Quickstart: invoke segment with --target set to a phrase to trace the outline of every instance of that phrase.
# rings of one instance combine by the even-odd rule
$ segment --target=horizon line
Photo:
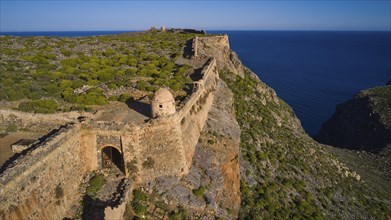
[[[195,30],[216,31],[341,31],[339,32],[355,31],[360,32],[358,31],[365,32],[391,32],[391,28],[390,30],[376,30],[354,29],[350,30],[330,29],[194,29]],[[0,29],[0,33],[17,33],[36,32],[129,32],[138,32],[147,31],[151,29],[135,29],[133,30],[36,30],[10,31],[1,31]],[[194,28],[172,28],[175,29],[192,29]],[[168,30],[172,29],[170,28],[171,29],[166,29]]]

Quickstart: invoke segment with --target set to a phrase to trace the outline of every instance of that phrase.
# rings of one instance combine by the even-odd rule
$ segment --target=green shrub
[[[207,143],[211,145],[215,144],[215,141],[211,139],[210,139],[206,142],[209,142]]]
[[[174,220],[179,220],[188,219],[188,215],[186,211],[183,207],[180,206],[177,211],[170,212],[169,215],[169,219]]]
[[[58,199],[63,197],[64,195],[64,191],[60,184],[56,186],[55,191],[55,198],[56,198]]]
[[[127,102],[130,98],[131,100],[129,101],[133,101],[134,100],[130,95],[126,94],[121,94],[118,99],[118,101],[126,103],[124,102]]]
[[[139,189],[135,189],[134,191],[133,189],[133,196],[132,207],[134,211],[137,215],[144,215],[147,213],[148,203],[147,205],[148,199],[148,195]]]
[[[202,186],[196,189],[192,189],[194,190],[192,191],[195,196],[200,197],[201,197],[205,194],[206,188],[205,186]]]
[[[87,195],[91,196],[93,198],[95,197],[97,193],[106,182],[106,180],[103,175],[99,174],[98,174],[94,176],[89,180],[87,191]]]
[[[16,124],[12,123],[13,124],[8,125],[6,129],[6,132],[16,132],[18,130],[18,126]]]
[[[58,107],[58,105],[54,100],[50,99],[39,99],[41,100],[37,100],[31,101],[21,102],[18,107],[18,110],[27,112],[42,113],[54,113],[57,111]]]

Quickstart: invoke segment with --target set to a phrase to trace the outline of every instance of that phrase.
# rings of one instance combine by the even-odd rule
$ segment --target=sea
[[[312,136],[318,132],[324,122],[331,117],[335,110],[336,105],[350,99],[361,90],[377,86],[385,85],[391,78],[391,32],[373,31],[369,32],[363,31],[228,31],[206,31],[210,33],[224,33],[228,34],[231,48],[236,52],[243,63],[259,76],[261,80],[273,88],[281,98],[291,106],[300,120],[302,125],[308,134]],[[67,31],[65,32],[4,32],[0,34],[19,36],[51,36],[74,37],[103,35],[124,33],[130,31]]]

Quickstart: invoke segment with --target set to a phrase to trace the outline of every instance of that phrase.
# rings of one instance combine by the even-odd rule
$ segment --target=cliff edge
[[[15,214],[19,218],[31,218],[31,213],[37,213],[45,208],[58,213],[54,218],[64,218],[64,212],[70,210],[69,216],[79,219],[99,214],[102,219],[299,219],[390,219],[391,197],[390,179],[381,179],[380,174],[369,169],[361,154],[320,144],[307,135],[291,107],[278,97],[275,91],[259,79],[256,74],[242,64],[236,54],[230,49],[227,36],[207,36],[190,38],[186,35],[165,32],[137,35],[139,42],[149,42],[149,38],[165,43],[171,38],[173,43],[179,43],[178,39],[190,39],[193,53],[191,59],[177,58],[182,62],[186,61],[189,67],[180,63],[181,74],[185,75],[187,69],[195,69],[193,77],[198,79],[192,88],[192,94],[177,113],[181,120],[173,120],[175,115],[146,122],[144,131],[134,125],[116,121],[115,113],[109,114],[109,119],[115,123],[88,120],[67,126],[55,136],[30,159],[25,159],[30,163],[21,163],[22,169],[13,169],[15,175],[22,175],[20,185],[8,184],[8,192],[1,188],[4,196],[0,208],[3,214],[4,206],[9,204],[10,210],[24,210]],[[159,80],[137,83],[137,88],[146,93],[158,86]],[[78,206],[69,207],[70,199],[78,198],[80,192],[87,192]],[[172,88],[180,87],[186,83],[179,73]],[[180,44],[175,44],[167,55],[179,56]],[[123,156],[122,160],[106,154],[106,149]],[[0,179],[8,183],[13,175],[2,175]],[[53,218],[51,211],[44,211],[46,218]],[[161,48],[151,46],[160,56]],[[20,203],[21,196],[32,197]],[[183,152],[175,149],[181,145],[185,147]],[[41,159],[50,154],[50,161]],[[90,207],[100,207],[99,213]],[[181,166],[185,160],[186,173]],[[32,166],[37,160],[40,166]],[[113,189],[114,194],[108,192],[108,188]],[[108,41],[113,45],[115,38]],[[108,176],[113,167],[115,172]],[[126,45],[121,40],[118,45]],[[201,70],[197,64],[203,64]],[[357,166],[351,161],[358,161]],[[26,173],[27,168],[32,172]],[[54,155],[52,149],[57,150]],[[378,180],[385,184],[378,184]]]

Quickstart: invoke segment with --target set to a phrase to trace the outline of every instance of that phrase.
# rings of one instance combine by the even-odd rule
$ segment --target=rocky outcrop
[[[385,86],[377,87],[361,91],[350,100],[344,103],[337,105],[335,114],[327,121],[323,125],[321,129],[315,137],[316,140],[322,143],[345,148],[356,149],[370,151],[378,151],[391,144],[391,85],[387,85]]]

